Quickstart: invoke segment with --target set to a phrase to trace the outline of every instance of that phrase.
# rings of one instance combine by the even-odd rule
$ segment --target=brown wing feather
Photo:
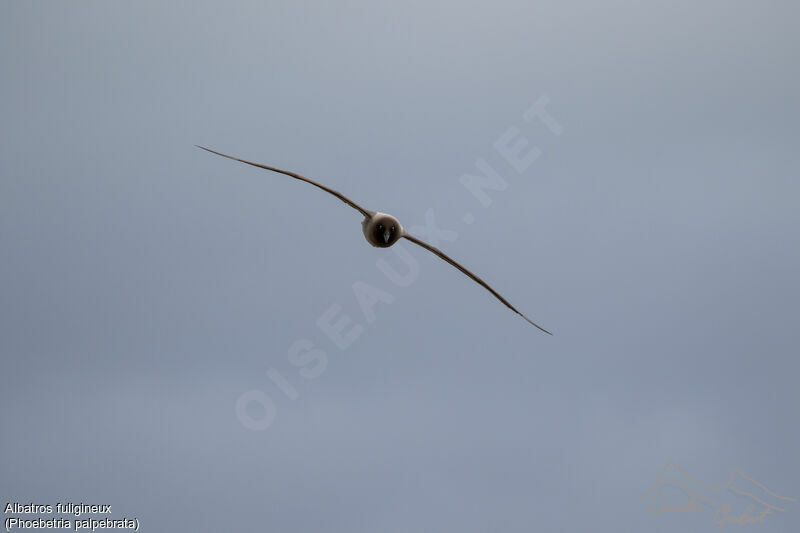
[[[505,305],[513,311],[521,316],[528,322],[547,334],[551,335],[553,334],[532,321],[513,306],[504,298],[481,279],[451,258],[445,254],[440,249],[406,233],[402,236],[420,246],[432,252],[468,276],[487,290]]]
[[[296,173],[257,163],[245,160],[218,152],[202,146],[194,145],[197,147],[214,154],[237,161],[253,166],[286,175],[313,185],[329,193],[343,201],[346,204],[354,208],[367,217],[371,216],[371,213],[337,191],[324,186],[323,185],[301,175]]]

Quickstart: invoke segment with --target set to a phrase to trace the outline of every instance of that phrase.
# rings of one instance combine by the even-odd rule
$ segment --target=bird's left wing
[[[414,243],[430,251],[456,268],[489,291],[493,295],[505,305],[513,311],[521,316],[528,322],[547,334],[551,335],[553,334],[532,321],[518,310],[480,278],[448,256],[439,249],[405,232],[402,236]]]
[[[277,172],[305,182],[315,186],[338,198],[346,204],[361,212],[366,217],[371,217],[372,213],[357,204],[339,192],[323,185],[315,181],[296,173],[257,163],[245,160],[218,152],[202,146],[196,145],[196,147],[217,155],[270,171]]]

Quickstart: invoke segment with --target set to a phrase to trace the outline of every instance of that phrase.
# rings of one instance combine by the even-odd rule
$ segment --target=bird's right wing
[[[553,334],[532,321],[513,306],[504,298],[481,279],[464,267],[448,256],[439,249],[405,232],[402,236],[414,243],[430,251],[456,268],[489,291],[493,295],[505,305],[513,311],[521,316],[528,322],[547,334],[551,335]]]
[[[329,193],[338,198],[346,204],[357,210],[367,217],[371,217],[374,214],[363,208],[339,192],[324,186],[323,185],[301,175],[293,172],[280,169],[241,159],[236,157],[224,154],[199,145],[194,145],[197,147],[214,154],[237,161],[256,167],[286,175],[313,185]]]

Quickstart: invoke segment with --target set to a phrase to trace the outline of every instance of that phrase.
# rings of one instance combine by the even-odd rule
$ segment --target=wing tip
[[[553,337],[553,333],[540,326],[528,318],[524,315],[520,313],[521,316],[528,322],[543,332]]]
[[[215,155],[241,162],[249,164],[255,166],[261,166],[256,164],[246,161],[240,159],[236,157],[225,154],[203,146],[199,145],[193,145],[196,147],[206,151]]]

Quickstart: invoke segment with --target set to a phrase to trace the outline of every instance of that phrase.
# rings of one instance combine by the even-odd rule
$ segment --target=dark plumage
[[[390,215],[376,212],[370,216],[365,217],[362,223],[363,232],[369,243],[376,247],[387,248],[391,246],[404,235],[404,231],[401,225],[397,219]]]

